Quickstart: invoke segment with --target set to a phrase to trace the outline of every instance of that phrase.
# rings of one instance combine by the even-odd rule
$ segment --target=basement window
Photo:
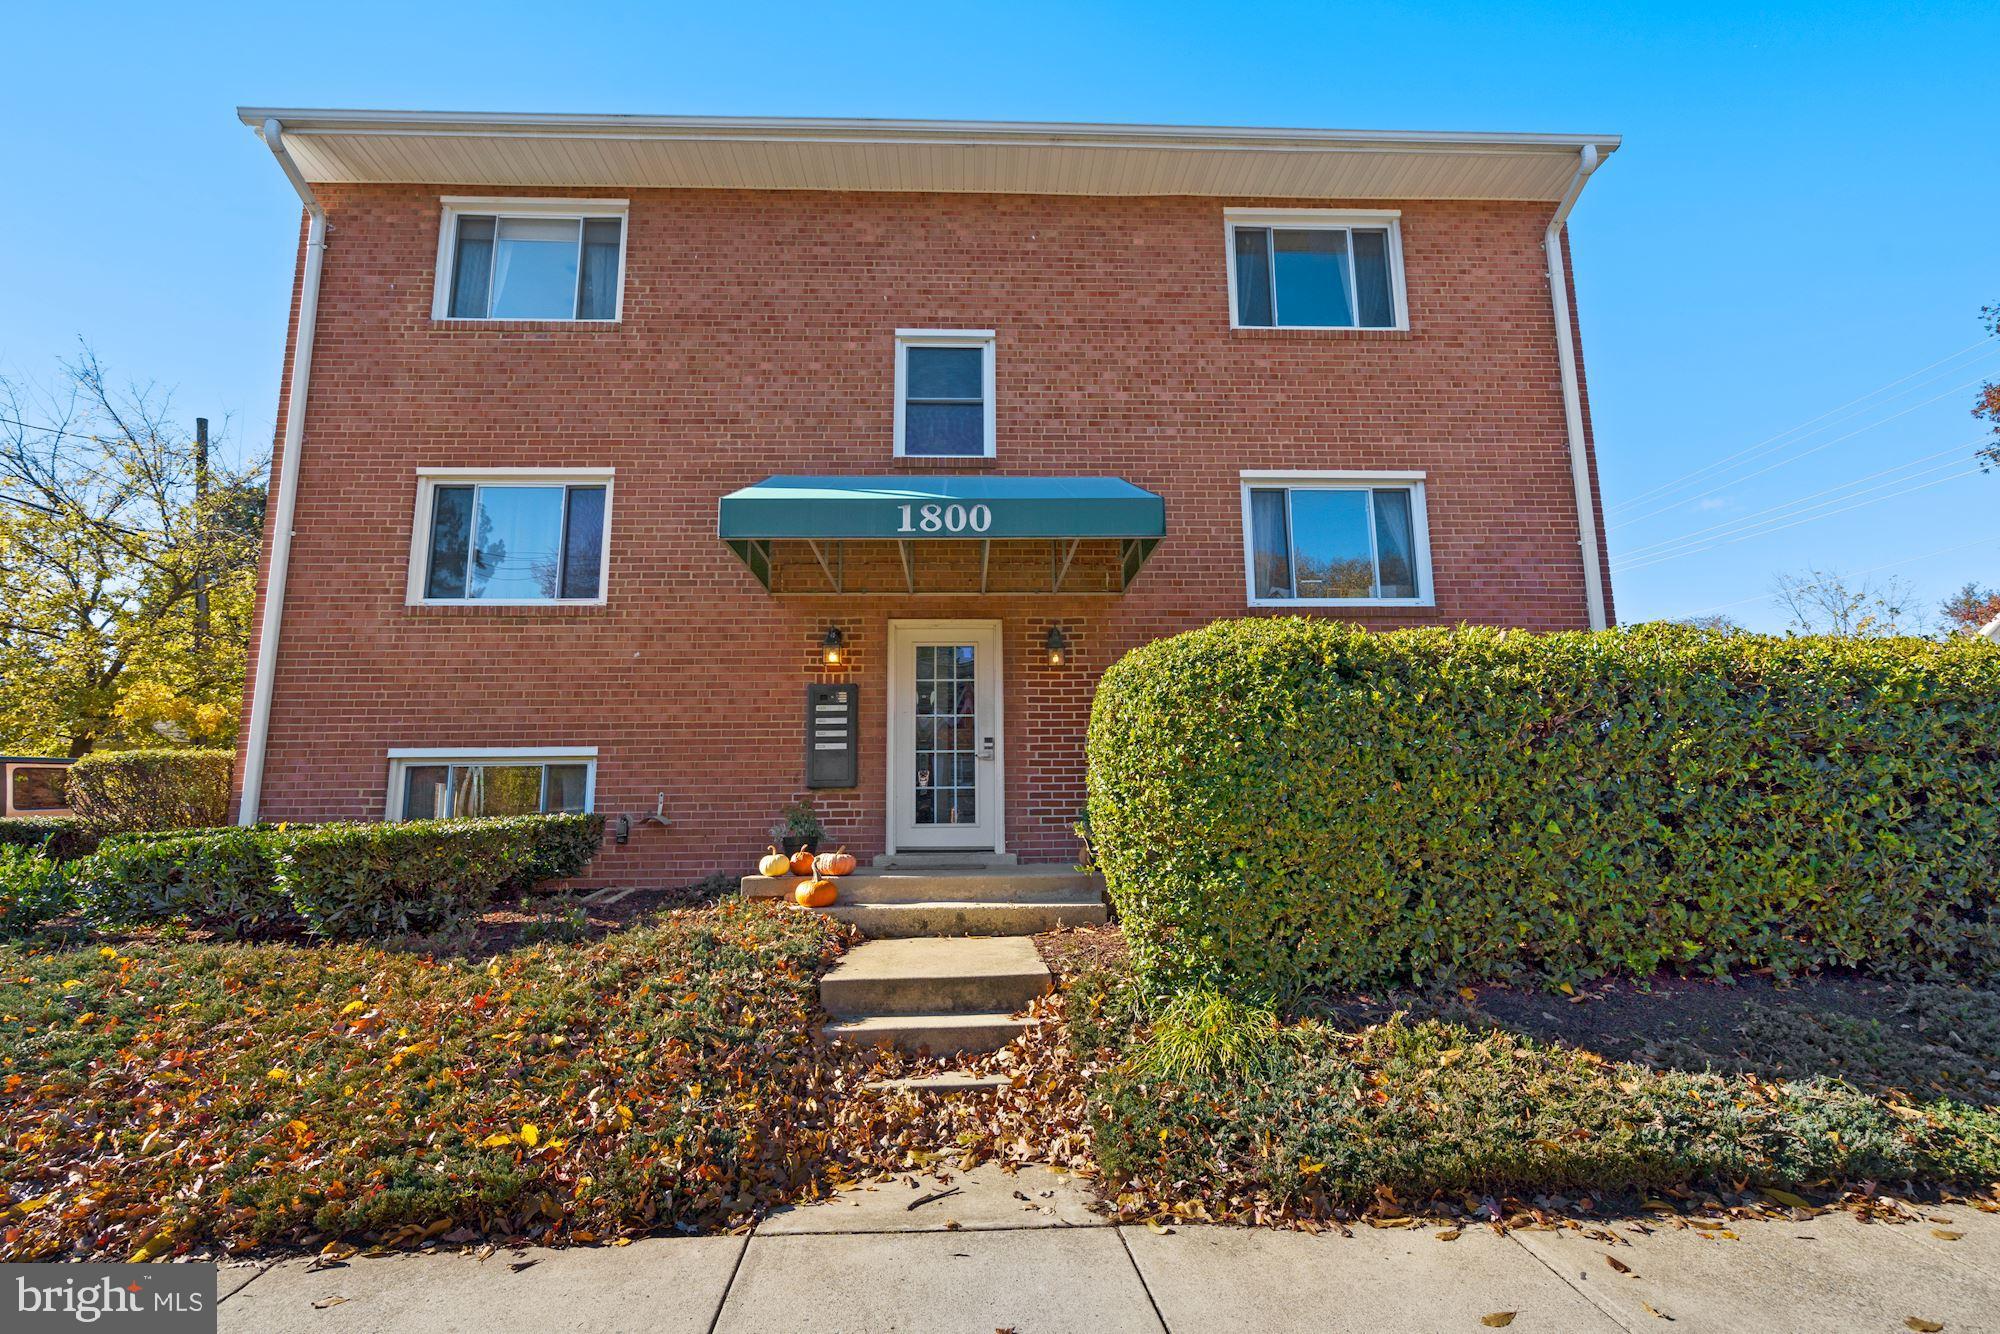
[[[540,750],[505,748],[461,751],[390,750],[389,800],[386,815],[389,820],[507,816],[586,812],[594,808],[595,748]]]
[[[1316,210],[1255,212],[1228,210],[1228,261],[1234,327],[1406,329],[1399,218],[1396,213],[1338,213]]]
[[[622,201],[541,200],[445,200],[433,315],[436,319],[613,322],[621,316],[626,206]]]

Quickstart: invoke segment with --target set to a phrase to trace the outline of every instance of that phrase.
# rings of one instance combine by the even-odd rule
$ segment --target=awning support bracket
[[[981,540],[980,569],[980,593],[987,594],[989,585],[988,576],[991,544],[991,540]]]
[[[1051,546],[1052,570],[1051,593],[1058,593],[1080,546],[1081,539],[1071,539],[1064,551],[1059,541],[1052,541]]]
[[[838,593],[843,592],[842,579],[828,559],[819,542],[815,539],[807,539],[808,544],[834,592]]]
[[[899,540],[897,544],[901,558],[905,577],[906,591],[914,594],[914,582],[913,555],[909,540]]]

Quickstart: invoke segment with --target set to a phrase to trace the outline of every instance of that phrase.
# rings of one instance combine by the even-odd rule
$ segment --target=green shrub
[[[315,935],[343,938],[445,930],[480,914],[495,895],[522,882],[538,854],[534,838],[519,820],[439,820],[396,823],[341,823],[292,827],[283,832],[277,862],[279,887]]]
[[[34,849],[16,844],[0,844],[0,936],[26,933],[67,910],[72,901],[64,864]]]
[[[233,754],[225,750],[164,749],[91,753],[68,768],[67,787],[71,809],[89,824],[108,830],[162,830],[221,825],[226,820],[232,782]]]
[[[0,819],[0,847],[23,847],[36,850],[56,860],[68,860],[88,854],[98,844],[100,834],[79,818],[72,816],[54,817],[25,817]]]
[[[505,817],[482,822],[514,831],[524,840],[521,871],[505,888],[511,891],[525,892],[544,882],[572,877],[587,869],[596,856],[603,837],[604,815],[592,813]]]
[[[1547,635],[1474,629],[1366,633],[1331,621],[1285,618],[1221,623],[1133,650],[1102,678],[1089,730],[1088,799],[1093,845],[1140,968],[1155,988],[1195,983],[1282,999],[1304,991],[1385,981],[1649,974],[1663,967],[1715,973],[1766,966],[1781,975],[1837,964],[1934,977],[2000,965],[2000,651],[1967,637],[1940,642],[1712,635],[1680,627]]]
[[[93,918],[109,924],[130,925],[182,920],[228,935],[258,934],[290,924],[295,915],[275,884],[275,853],[279,835],[267,829],[222,829],[106,840],[96,853],[75,865],[78,899]]]
[[[1145,1047],[1100,1079],[1093,1118],[1099,1159],[1113,1192],[1146,1208],[1201,1201],[1216,1218],[1248,1218],[1270,1209],[1313,1215],[1374,1202],[1384,1189],[1406,1203],[1438,1195],[1636,1191],[1733,1183],[1801,1187],[1832,1181],[1986,1182],[2000,1166],[2000,1114],[1946,1101],[1887,1104],[1833,1080],[1773,1084],[1708,1074],[1659,1073],[1576,1050],[1446,1023],[1393,1021],[1349,1034],[1315,1022],[1267,1035],[1257,1059],[1164,1075]]]

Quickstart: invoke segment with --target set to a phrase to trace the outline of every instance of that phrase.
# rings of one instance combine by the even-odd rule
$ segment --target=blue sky
[[[1581,313],[1622,620],[1721,611],[1760,629],[1782,623],[1767,596],[1775,574],[1815,567],[1911,581],[1930,604],[1969,579],[2000,585],[2000,474],[1965,476],[1977,438],[1967,381],[2000,372],[2000,340],[1979,345],[1978,308],[2000,296],[2000,115],[1990,91],[2000,12],[1994,4],[1430,6],[1093,4],[952,6],[929,16],[909,5],[236,6],[27,6],[11,20],[0,113],[0,371],[38,377],[87,338],[116,372],[174,388],[181,412],[229,419],[236,444],[261,453],[270,442],[298,205],[255,138],[233,120],[236,103],[352,107],[1129,121],[1293,126],[1621,132],[1626,144],[1594,181],[1572,221]]]

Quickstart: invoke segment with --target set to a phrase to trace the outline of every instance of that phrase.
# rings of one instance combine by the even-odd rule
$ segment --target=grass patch
[[[0,1259],[153,1256],[197,1246],[242,1249],[265,1243],[316,1245],[331,1238],[386,1244],[478,1235],[581,1242],[663,1227],[725,1227],[822,1187],[829,1169],[826,1088],[836,1075],[814,1040],[817,976],[841,949],[835,928],[813,916],[732,903],[683,913],[589,944],[537,944],[480,959],[350,945],[213,945],[154,940],[66,947],[29,943],[0,946],[0,1018],[10,1038],[0,1062]]]
[[[1716,1188],[1820,1189],[1862,1181],[1984,1185],[2000,1174],[2000,1113],[1953,1099],[1871,1093],[1845,1080],[1654,1068],[1492,1027],[1398,1016],[1353,1028],[1315,1019],[1267,1030],[1260,1019],[1241,1021],[1231,1042],[1206,1044],[1230,1058],[1188,1061],[1188,1016],[1171,1006],[1095,1085],[1093,1123],[1107,1188],[1125,1212],[1258,1221],[1339,1217],[1442,1200],[1452,1212],[1511,1196],[1617,1197]],[[1263,1046],[1253,1058],[1236,1053],[1249,1033]]]

